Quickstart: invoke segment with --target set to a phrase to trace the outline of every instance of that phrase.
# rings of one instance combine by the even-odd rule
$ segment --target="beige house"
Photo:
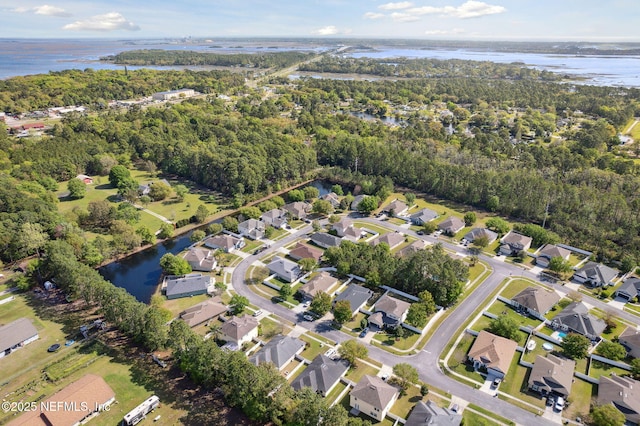
[[[308,299],[313,299],[317,294],[322,293],[326,293],[334,285],[338,282],[338,279],[332,276],[329,272],[323,271],[318,274],[303,285],[299,288],[298,292],[304,297]]]
[[[501,240],[500,253],[506,256],[517,255],[521,251],[525,251],[529,249],[532,242],[532,238],[515,232],[510,230]]]
[[[529,377],[528,384],[529,389],[542,395],[559,395],[565,398],[570,394],[573,381],[573,375],[575,367],[575,361],[568,359],[562,358],[549,354],[545,357],[537,356]]]
[[[485,368],[489,374],[500,378],[504,378],[508,371],[517,347],[517,342],[493,334],[483,330],[478,335],[469,351],[468,356],[469,361],[473,363],[475,369]]]
[[[215,297],[188,308],[180,313],[179,317],[187,323],[191,327],[195,327],[209,320],[217,317],[227,311],[227,306],[222,303],[220,297]]]
[[[554,291],[547,291],[539,287],[534,287],[532,286],[525,289],[512,298],[513,305],[515,308],[525,310],[530,315],[544,321],[545,319],[544,315],[561,299]]]
[[[547,244],[540,251],[537,256],[536,261],[536,265],[541,266],[539,267],[547,268],[551,259],[555,257],[560,257],[565,260],[569,260],[571,252],[564,248],[551,244]]]
[[[242,346],[244,343],[249,342],[258,336],[258,321],[251,316],[245,314],[241,317],[234,316],[229,319],[222,325],[221,330],[223,334],[223,340]]]
[[[396,387],[392,386],[376,376],[365,375],[356,385],[350,393],[350,406],[355,409],[379,421],[382,421],[399,396],[399,391]]]
[[[396,232],[391,232],[391,233],[380,235],[371,241],[371,244],[375,246],[379,244],[384,243],[388,245],[391,250],[392,250],[400,245],[405,241],[405,237],[401,234]]]

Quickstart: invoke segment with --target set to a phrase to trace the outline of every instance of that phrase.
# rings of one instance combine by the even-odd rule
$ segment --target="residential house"
[[[224,305],[219,297],[214,297],[216,298],[209,299],[186,309],[179,314],[180,319],[184,320],[190,327],[195,327],[219,316],[228,311],[228,306]]]
[[[83,174],[78,174],[76,177],[76,179],[78,179],[82,181],[84,183],[88,185],[91,184],[93,184],[93,178],[87,175]]]
[[[159,92],[152,94],[152,100],[165,101],[173,99],[185,98],[190,97],[195,95],[195,91],[192,89],[182,88],[184,89],[179,89],[175,90]]]
[[[338,208],[340,204],[340,200],[338,195],[333,192],[331,192],[326,194],[319,197],[321,199],[327,201],[331,204],[334,209]]]
[[[400,200],[396,199],[381,210],[387,213],[392,216],[400,216],[404,214],[408,209],[407,204]]]
[[[212,251],[206,249],[194,247],[185,252],[184,258],[189,264],[194,271],[200,271],[209,272],[213,270],[217,265],[216,259],[213,255]]]
[[[515,341],[498,336],[483,330],[484,331],[480,331],[468,353],[468,360],[473,363],[475,369],[481,368],[485,368],[490,375],[500,378],[504,378],[510,367],[511,362],[515,353],[517,346]]]
[[[47,399],[37,404],[34,410],[30,410],[7,424],[13,426],[63,426],[84,424],[103,410],[109,410],[109,406],[115,401],[115,393],[101,376],[91,374],[87,374],[78,380],[68,385]],[[71,407],[66,409],[62,407]]]
[[[588,262],[575,272],[573,276],[574,280],[580,283],[587,284],[593,287],[599,287],[613,285],[614,281],[618,274],[618,271],[600,263],[592,262]]]
[[[427,245],[427,243],[423,240],[416,240],[411,243],[407,246],[397,252],[396,255],[400,257],[407,257],[419,251],[424,249]]]
[[[367,302],[373,295],[373,291],[359,285],[355,284],[350,284],[346,289],[335,298],[334,304],[341,300],[345,300],[349,301],[353,317]]]
[[[388,233],[383,235],[379,235],[371,241],[371,245],[375,246],[379,244],[384,243],[388,245],[391,250],[392,250],[400,245],[405,241],[405,237],[401,234],[396,232],[391,232],[393,233]]]
[[[369,316],[369,323],[375,325],[379,328],[382,329],[386,327],[395,327],[405,321],[409,309],[411,304],[385,294],[377,301],[373,309],[374,315]]]
[[[442,231],[443,233],[448,235],[453,236],[465,227],[465,222],[459,218],[454,216],[450,216],[450,217],[446,219],[438,224],[438,229]]]
[[[208,238],[204,241],[204,245],[207,247],[215,250],[218,249],[228,253],[233,251],[238,250],[245,246],[245,242],[243,238],[238,236],[234,236],[226,234],[221,234]]]
[[[299,242],[289,253],[290,257],[296,260],[299,260],[309,258],[313,259],[319,263],[323,254],[323,251]]]
[[[322,396],[328,395],[331,391],[339,382],[341,377],[345,374],[349,367],[349,363],[345,360],[341,359],[334,360],[323,354],[316,357],[298,377],[294,379],[291,385],[295,390],[299,390],[305,387],[309,387]]]
[[[535,264],[543,268],[548,268],[550,260],[555,257],[560,257],[565,260],[569,260],[571,252],[565,248],[555,245],[551,244],[547,244],[538,252]]]
[[[358,210],[359,205],[365,197],[367,195],[361,195],[363,194],[359,195],[356,195],[350,206],[351,210]]]
[[[211,278],[210,276],[206,276],[199,274],[190,274],[183,276],[169,276],[165,277],[162,288],[165,290],[165,294],[168,300],[179,298],[211,293],[214,291]]]
[[[340,238],[341,236],[343,240],[348,240],[353,242],[357,242],[361,237],[363,231],[359,228],[354,226],[352,221],[344,217],[340,222],[333,224],[332,228]]]
[[[632,424],[640,424],[640,382],[628,377],[621,377],[613,374],[609,377],[601,376],[599,380],[597,403],[599,405],[611,404],[625,415],[625,419]]]
[[[377,376],[365,375],[354,387],[350,393],[350,406],[354,409],[367,415],[379,421],[382,421],[399,396],[399,389],[387,383]]]
[[[293,202],[283,206],[283,209],[288,212],[293,219],[298,219],[302,220],[306,218],[308,213],[311,211],[311,205],[305,202]]]
[[[537,392],[544,396],[551,395],[566,398],[569,396],[571,390],[575,365],[575,361],[549,354],[545,357],[537,355],[529,376],[528,386],[532,391]]]
[[[332,276],[329,272],[323,271],[318,274],[306,283],[300,287],[298,291],[303,297],[308,299],[312,299],[319,293],[326,293],[333,286],[338,283],[338,279]]]
[[[410,220],[413,225],[421,226],[435,219],[439,216],[435,211],[425,208],[411,215],[410,216]]]
[[[301,270],[298,264],[289,260],[276,256],[267,266],[271,274],[274,274],[281,279],[285,281],[290,283],[296,280],[301,274]]]
[[[637,297],[640,293],[640,279],[636,277],[631,277],[626,279],[620,287],[615,291],[615,296],[627,299],[627,301],[631,300]]]
[[[1,327],[0,328],[0,358],[1,358],[26,345],[38,339],[39,337],[38,331],[32,323],[30,319],[26,318],[19,318]]]
[[[147,195],[151,192],[151,188],[156,182],[148,182],[150,183],[140,184],[138,188],[138,192],[140,196]],[[158,181],[157,182],[161,182],[170,187],[171,187],[171,185],[166,179],[162,179]]]
[[[323,248],[336,247],[340,246],[342,239],[336,236],[326,233],[315,232],[317,233],[312,234],[310,238],[311,242]]]
[[[511,299],[515,308],[526,311],[530,315],[543,321],[545,320],[545,315],[561,298],[553,291],[547,291],[543,288],[530,286],[520,292]]]
[[[635,358],[640,358],[640,332],[635,328],[631,327],[627,327],[619,337],[619,343],[625,347],[629,355]]]
[[[456,413],[449,409],[440,407],[429,399],[427,402],[419,401],[415,406],[411,412],[405,423],[405,426],[459,426],[462,421],[462,415]]]
[[[241,236],[246,237],[253,240],[257,240],[264,237],[265,228],[265,223],[261,221],[256,219],[251,218],[238,224],[238,232]]]
[[[233,316],[226,321],[221,327],[222,337],[223,340],[233,343],[239,347],[241,347],[244,343],[249,342],[253,339],[257,338],[258,334],[258,321],[253,317],[246,314],[240,317]]]
[[[606,325],[605,321],[590,314],[586,305],[580,302],[573,302],[553,318],[551,325],[552,328],[566,332],[574,332],[583,335],[592,340],[596,340],[605,329]]]
[[[275,228],[279,229],[283,227],[287,224],[287,211],[276,208],[263,213],[260,218],[262,222],[264,222],[265,226],[272,226]]]
[[[506,256],[516,255],[522,251],[527,251],[531,246],[532,238],[515,232],[510,230],[501,240],[500,253]]]
[[[280,371],[284,368],[298,355],[305,349],[305,343],[301,340],[291,336],[278,335],[271,340],[254,355],[248,359],[250,362],[256,365],[263,363],[271,363]]]
[[[493,243],[497,238],[498,234],[486,228],[474,228],[466,234],[463,239],[471,243],[473,243],[477,238],[486,237],[489,244]]]

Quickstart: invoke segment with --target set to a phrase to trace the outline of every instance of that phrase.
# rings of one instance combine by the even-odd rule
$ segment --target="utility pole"
[[[355,171],[357,174],[358,170],[358,157],[356,157],[355,160]]]
[[[549,205],[549,201],[548,200],[546,206],[545,211],[545,215],[543,221],[542,227],[544,230],[546,222],[548,214]]]

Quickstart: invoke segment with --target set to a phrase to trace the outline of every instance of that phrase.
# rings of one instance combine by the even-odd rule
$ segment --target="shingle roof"
[[[589,335],[598,336],[603,332],[606,327],[606,323],[601,319],[589,314],[587,306],[580,302],[573,302],[553,318],[553,322],[567,326],[570,330],[583,335]]]
[[[632,277],[625,280],[622,285],[618,288],[616,292],[618,293],[622,292],[627,294],[633,298],[633,297],[637,296],[640,290],[640,278]]]
[[[392,210],[397,214],[404,211],[408,208],[407,204],[397,199],[393,201],[382,210],[384,211],[391,212]]]
[[[554,257],[562,257],[564,260],[570,256],[570,251],[564,248],[551,244],[547,244],[538,254],[538,256],[546,257],[550,259]]]
[[[207,291],[211,283],[211,277],[205,275],[196,274],[192,275],[188,275],[183,277],[172,277],[166,279],[166,295],[171,296],[200,291]]]
[[[488,238],[489,243],[490,243],[496,240],[498,236],[498,234],[488,229],[484,228],[475,228],[465,234],[464,239],[470,242],[472,242],[476,239],[484,236]]]
[[[483,330],[477,336],[468,354],[469,357],[477,360],[481,360],[486,366],[502,372],[506,374],[508,371],[517,346],[516,342],[493,334]]]
[[[306,216],[306,213],[310,211],[310,205],[306,202],[296,202],[290,203],[283,206],[283,209],[287,211],[292,215],[299,218]]]
[[[465,222],[461,219],[455,216],[450,216],[450,217],[441,222],[438,226],[438,229],[442,230],[446,232],[457,232],[465,226]]]
[[[586,279],[593,280],[597,281],[601,283],[607,283],[613,280],[617,275],[618,271],[600,263],[589,262],[576,271],[574,275],[577,275]]]
[[[535,360],[534,365],[531,371],[528,383],[529,387],[535,385],[550,392],[554,391],[566,396],[570,394],[573,380],[573,375],[575,367],[575,361],[558,357],[550,354],[545,357],[538,355]]]
[[[300,270],[298,264],[287,259],[276,256],[267,266],[269,270],[273,273],[280,275],[286,276],[297,275]]]
[[[409,308],[411,304],[407,302],[397,299],[385,294],[377,301],[374,308],[375,312],[381,311],[388,315],[390,314],[398,318],[402,316]]]
[[[612,404],[625,414],[626,419],[636,424],[640,423],[640,382],[627,377],[622,377],[612,374],[611,377],[601,376],[599,381],[597,401],[599,405]]]
[[[354,312],[361,306],[368,301],[369,298],[373,296],[373,292],[365,287],[360,286],[356,284],[350,284],[347,288],[335,298],[334,302],[342,300],[348,300],[350,304],[352,312]]]
[[[210,271],[216,266],[216,261],[212,254],[210,250],[194,247],[184,254],[184,259],[191,265],[193,270],[205,270]]]
[[[267,220],[272,221],[281,217],[286,216],[286,212],[285,210],[277,209],[277,208],[265,212],[261,215],[261,219],[263,220]]]
[[[298,243],[293,250],[291,250],[289,254],[292,258],[296,259],[300,259],[311,258],[319,262],[323,254],[323,251],[313,247],[300,243]]]
[[[253,356],[249,360],[251,363],[256,364],[271,362],[277,369],[282,369],[288,361],[305,347],[305,342],[293,337],[280,335],[275,337],[270,341]]]
[[[515,232],[511,231],[501,239],[502,243],[507,244],[514,249],[518,249],[522,250],[525,246],[526,247],[530,246],[532,242],[532,238]]]
[[[291,384],[294,389],[298,390],[304,387],[309,387],[316,391],[326,395],[329,389],[339,380],[341,376],[345,374],[349,367],[349,363],[345,360],[340,359],[334,360],[322,354],[316,357],[309,365]]]
[[[331,247],[336,246],[340,246],[342,240],[339,237],[326,233],[317,232],[311,235],[311,241],[320,245],[325,245]]]
[[[405,238],[402,234],[393,232],[382,235],[380,235],[370,242],[374,246],[382,243],[386,243],[390,248],[394,248],[404,242]]]
[[[554,291],[547,291],[538,287],[528,287],[513,297],[512,300],[524,307],[537,312],[543,315],[561,299]]]
[[[20,318],[1,327],[0,328],[0,353],[19,344],[28,339],[38,335],[38,331],[32,323],[30,319],[26,318]]]
[[[405,426],[460,426],[462,419],[462,415],[453,412],[446,408],[442,408],[436,405],[433,401],[430,400],[426,402],[422,401],[418,402],[407,419]]]
[[[300,291],[308,296],[313,297],[317,294],[322,292],[326,292],[339,280],[333,276],[328,272],[324,271],[321,272],[306,283],[300,287]]]
[[[236,244],[241,240],[226,234],[221,234],[209,238],[205,240],[204,245],[211,248],[218,248],[223,249],[227,251],[234,249]]]
[[[221,327],[221,331],[224,335],[229,337],[235,340],[240,340],[252,330],[258,326],[258,321],[251,316],[245,314],[241,317],[234,316],[227,320]]]
[[[338,222],[337,222],[332,225],[332,229],[336,230],[339,234],[340,234],[344,233],[346,229],[352,226],[353,226],[353,221],[347,218],[343,218],[343,219]]]
[[[411,215],[410,218],[413,221],[420,221],[424,223],[426,223],[438,217],[438,214],[430,209],[425,208]]]
[[[227,306],[221,303],[221,299],[217,297],[205,301],[186,309],[180,313],[180,318],[186,322],[190,327],[194,327],[210,319],[222,314],[227,311]]]
[[[376,376],[365,375],[355,386],[350,393],[351,396],[372,406],[382,411],[399,393],[399,390],[395,387],[387,383],[380,378]]]
[[[426,241],[420,240],[416,240],[407,246],[397,252],[396,255],[402,257],[409,256],[414,253],[418,252],[420,250],[424,249],[427,245]]]

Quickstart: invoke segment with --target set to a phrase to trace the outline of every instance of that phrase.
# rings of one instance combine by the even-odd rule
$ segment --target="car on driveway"
[[[364,338],[368,332],[369,330],[368,326],[367,328],[366,326],[361,332],[359,335],[360,338]]]
[[[495,378],[492,383],[491,388],[496,389],[498,388],[501,382],[501,379],[499,378]]]
[[[314,317],[312,315],[306,314],[302,316],[304,317],[303,318],[308,321],[314,321]]]
[[[560,397],[557,398],[557,399],[554,407],[555,411],[561,412],[563,410],[565,403],[564,398]]]
[[[257,317],[261,315],[263,312],[260,310],[258,310],[253,313],[253,317]]]

